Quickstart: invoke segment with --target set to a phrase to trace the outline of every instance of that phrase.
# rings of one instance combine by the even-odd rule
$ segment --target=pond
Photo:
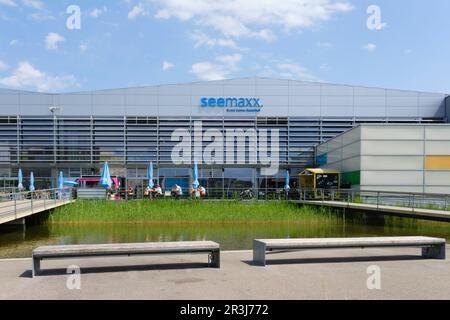
[[[450,240],[450,224],[389,217],[373,221],[365,219],[354,219],[348,217],[337,219],[327,219],[307,218],[294,222],[254,223],[128,223],[121,222],[115,223],[101,223],[71,224],[46,222],[32,226],[27,226],[25,230],[20,229],[0,229],[0,259],[30,257],[32,249],[38,246],[45,245],[112,243],[167,241],[182,241],[211,240],[220,243],[222,250],[238,250],[251,249],[253,239],[260,238],[294,238],[327,237],[391,236],[411,236],[418,235],[440,237]]]

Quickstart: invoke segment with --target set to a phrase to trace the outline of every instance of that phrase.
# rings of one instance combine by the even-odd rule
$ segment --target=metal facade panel
[[[362,171],[361,180],[361,185],[370,186],[422,186],[424,181],[422,171]]]
[[[289,101],[290,106],[311,107],[320,107],[321,105],[321,97],[319,96],[290,96]]]
[[[425,154],[428,155],[445,156],[449,156],[450,154],[450,139],[446,141],[426,141],[425,146]]]
[[[20,104],[25,106],[28,105],[32,106],[33,105],[44,105],[49,106],[53,104],[53,98],[54,96],[49,94],[29,93],[21,93],[20,96]]]
[[[158,96],[154,95],[127,95],[125,100],[127,106],[157,106],[158,104]]]
[[[366,140],[422,140],[424,136],[424,131],[423,127],[419,126],[402,126],[390,125],[388,126],[363,126],[362,128],[361,139]]]
[[[353,87],[349,86],[339,85],[335,85],[323,84],[322,87],[322,95],[325,96],[353,96],[354,92]]]
[[[418,155],[422,156],[424,152],[424,145],[423,141],[395,141],[382,140],[378,141],[362,141],[361,155],[366,155]]]
[[[161,107],[170,106],[183,107],[187,110],[190,110],[189,106],[191,106],[191,96],[189,95],[184,95],[186,96],[180,95],[159,95],[158,100],[158,105],[163,109],[165,109]]]
[[[312,83],[309,84],[305,83],[299,83],[291,82],[289,91],[291,96],[320,96],[321,94],[321,86],[320,84]]]
[[[102,106],[122,106],[122,108],[125,104],[125,95],[121,94],[94,94],[92,97],[92,103],[95,107],[94,106],[94,110],[96,106],[104,107]]]
[[[425,184],[429,186],[445,186],[449,188],[450,188],[450,182],[449,184],[450,178],[450,171],[436,171],[434,172],[425,172]]]
[[[10,106],[19,104],[19,94],[17,93],[2,93],[4,94],[0,94],[0,106],[10,105]]]
[[[361,156],[361,170],[382,170],[386,171],[407,170],[423,170],[423,156],[391,156],[387,155],[385,156]]]
[[[427,140],[450,140],[450,126],[432,126],[430,127],[426,127],[425,130],[425,135]]]

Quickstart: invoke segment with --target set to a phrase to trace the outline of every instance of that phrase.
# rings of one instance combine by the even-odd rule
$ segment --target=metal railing
[[[63,189],[54,189],[42,190],[4,194],[0,194],[0,218],[6,218],[10,217],[16,220],[24,213],[28,212],[32,214],[46,210],[54,207],[60,203],[64,203],[73,200],[73,188],[65,188]]]
[[[283,188],[260,188],[262,189],[254,188],[206,188],[206,196],[201,196],[197,193],[191,193],[187,190],[183,189],[183,194],[177,197],[172,194],[170,189],[163,191],[163,195],[156,196],[155,194],[149,195],[144,195],[142,190],[135,192],[130,196],[126,197],[122,195],[122,199],[132,200],[139,199],[150,199],[154,200],[159,199],[177,198],[182,199],[192,199],[221,200],[264,200],[268,201],[273,200],[298,200],[299,193],[296,189],[292,189],[289,193],[286,193]]]
[[[300,200],[305,201],[322,201],[320,202],[332,201],[343,202],[349,204],[359,204],[376,205],[377,210],[378,209],[383,206],[388,206],[409,208],[413,210],[418,209],[425,209],[445,211],[450,210],[450,195],[446,194],[413,193],[409,192],[370,191],[363,190],[343,189],[338,190],[336,189],[309,189],[300,191]]]

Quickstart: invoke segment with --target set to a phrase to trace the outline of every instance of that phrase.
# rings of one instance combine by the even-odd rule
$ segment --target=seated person
[[[172,196],[176,197],[180,197],[182,195],[182,191],[181,187],[176,184],[173,187],[171,192]]]
[[[161,197],[163,196],[163,192],[161,187],[162,186],[158,185],[153,189],[152,190],[152,194],[156,197]]]
[[[206,189],[202,186],[200,186],[197,191],[199,192],[200,196],[200,197],[204,198],[202,197],[206,197]]]
[[[152,188],[151,190],[151,188],[147,186],[145,190],[144,191],[144,197],[146,197],[150,196],[150,195],[153,190]]]

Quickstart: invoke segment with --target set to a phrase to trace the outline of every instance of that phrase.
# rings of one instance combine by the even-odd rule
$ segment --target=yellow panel
[[[450,170],[450,156],[427,156],[426,159],[426,165],[425,163],[426,170]]]

